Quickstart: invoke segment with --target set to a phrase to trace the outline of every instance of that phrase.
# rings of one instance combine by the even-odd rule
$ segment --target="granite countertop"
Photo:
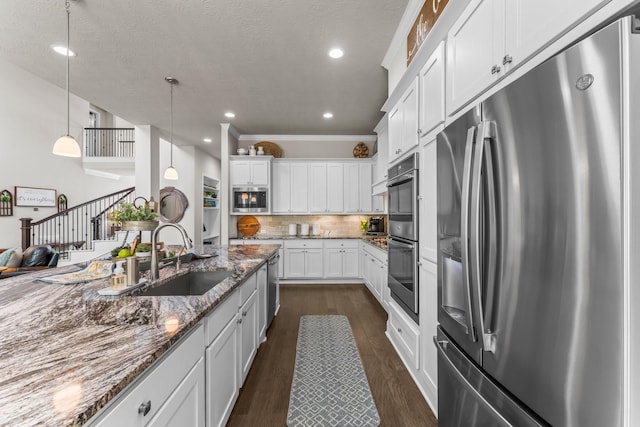
[[[232,275],[201,296],[131,296],[107,297],[98,295],[97,290],[110,286],[109,278],[75,285],[59,285],[37,281],[38,277],[75,271],[81,268],[77,265],[42,271],[0,280],[0,319],[4,332],[0,338],[0,425],[81,425],[163,354],[279,249],[279,245],[235,245],[228,248],[204,249],[220,256],[185,263],[178,274],[186,274],[188,270],[231,270]],[[161,268],[159,281],[146,287],[162,283],[176,274],[173,266]]]
[[[260,234],[249,237],[237,237],[231,239],[246,240],[244,241],[259,240],[280,240],[303,239],[359,239],[368,243],[385,251],[387,251],[387,235],[364,235],[361,233],[357,234],[345,235],[336,234],[332,235],[327,235],[324,233],[319,235],[300,235],[278,234],[270,234],[260,235]]]

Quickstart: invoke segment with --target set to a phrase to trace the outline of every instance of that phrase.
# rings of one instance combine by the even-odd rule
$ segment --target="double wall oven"
[[[388,242],[389,258],[388,281],[392,297],[414,321],[418,323],[418,221],[418,154],[416,153],[388,170],[388,214],[389,236]]]

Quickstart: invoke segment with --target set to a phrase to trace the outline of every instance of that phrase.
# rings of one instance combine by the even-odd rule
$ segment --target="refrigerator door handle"
[[[472,182],[472,169],[473,163],[474,141],[476,133],[476,127],[472,127],[467,130],[467,134],[463,170],[463,182],[461,198],[461,253],[463,273],[463,281],[465,293],[467,316],[467,329],[472,341],[476,343],[477,337],[472,312],[471,289],[472,281],[469,264],[470,260],[469,245],[469,227],[470,219],[469,210]]]
[[[486,399],[469,381],[457,368],[447,353],[447,348],[450,344],[448,340],[444,339],[439,339],[434,335],[433,340],[440,355],[447,365],[450,371],[456,375],[468,392],[472,394],[482,406],[492,414],[496,421],[499,421],[501,426],[508,426],[512,425],[508,420],[504,418],[502,414],[489,402]]]
[[[478,318],[479,328],[484,350],[495,354],[495,334],[485,327],[485,313],[483,305],[483,285],[481,265],[481,241],[480,237],[481,223],[482,171],[483,159],[487,159],[488,166],[492,166],[490,148],[485,151],[485,147],[495,134],[495,129],[491,122],[484,121],[479,125],[475,143],[474,156],[474,162],[475,166],[471,180],[472,184],[470,221],[470,248],[469,252],[471,264],[470,268],[472,282],[475,286],[476,294],[475,300]],[[490,240],[489,251],[487,258],[489,271],[496,266],[495,223],[495,195],[493,189],[493,171],[487,168],[485,171],[488,182],[487,189],[487,200],[488,204],[493,198],[493,207],[489,208],[489,218],[490,228],[486,234]],[[490,274],[487,283],[487,301],[492,301],[494,284],[493,274]]]

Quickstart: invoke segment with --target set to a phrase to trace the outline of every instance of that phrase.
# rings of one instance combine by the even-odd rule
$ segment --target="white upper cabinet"
[[[269,161],[260,159],[261,160],[234,160],[230,162],[231,176],[231,182],[232,186],[253,186],[268,187],[269,183]]]
[[[553,40],[571,26],[596,9],[606,4],[610,0],[565,0],[561,1],[553,0],[507,0],[506,5],[506,52],[503,60],[509,56],[513,62],[503,64],[508,68],[514,63],[525,60],[546,44]]]
[[[365,213],[372,212],[372,164],[369,162],[365,163],[344,163],[344,213]]]
[[[424,139],[421,149],[420,158],[419,189],[420,193],[419,200],[419,252],[420,256],[437,264],[437,158],[435,132],[430,136]]]
[[[291,212],[291,170],[290,163],[274,162],[273,167],[273,184],[271,194],[272,192],[272,213],[287,213]]]
[[[420,72],[419,79],[420,96],[419,115],[419,126],[420,136],[426,135],[445,120],[445,85],[444,42],[441,42],[434,52],[424,65]]]
[[[309,175],[308,207],[310,212],[314,213],[323,212],[323,213],[327,211],[327,165],[324,163],[313,163],[309,165],[308,177]]]
[[[418,84],[418,79],[417,77],[407,89],[396,106],[391,111],[389,118],[389,161],[392,162],[418,145],[419,136],[418,133],[418,107],[419,103]]]
[[[498,65],[498,58],[504,54],[505,47],[504,34],[504,0],[472,0],[461,16],[454,24],[449,32],[447,40],[447,105],[448,113],[452,114],[486,88],[502,74],[502,64]]]
[[[510,71],[560,36],[583,18],[611,0],[472,0],[448,33],[447,42],[447,114],[452,115]]]
[[[308,211],[308,200],[307,196],[308,186],[308,165],[305,163],[291,163],[291,209],[293,213],[304,213]]]
[[[327,212],[334,213],[340,213],[344,211],[344,189],[343,164],[337,163],[327,163],[327,182],[326,186],[327,194],[326,200],[327,204]]]
[[[273,202],[272,213],[306,213],[308,209],[307,204],[307,164],[296,162],[274,162],[273,167],[273,175],[272,198]]]

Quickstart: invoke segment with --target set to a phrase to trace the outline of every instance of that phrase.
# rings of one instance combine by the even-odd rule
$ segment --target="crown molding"
[[[238,139],[241,142],[257,142],[261,141],[282,142],[375,142],[377,138],[376,135],[240,135]]]

